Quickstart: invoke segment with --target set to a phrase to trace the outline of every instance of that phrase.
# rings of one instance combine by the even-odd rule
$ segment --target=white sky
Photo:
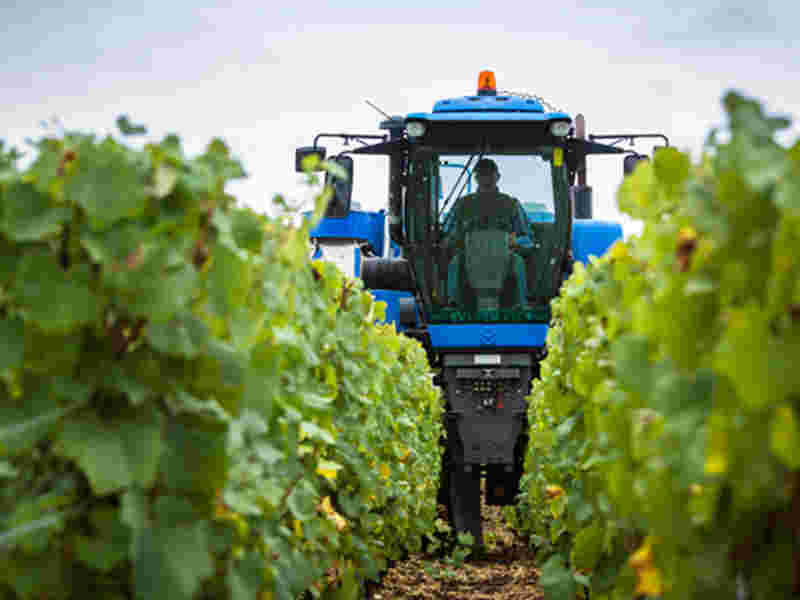
[[[178,132],[190,152],[197,152],[214,136],[223,137],[242,160],[251,177],[230,187],[230,191],[256,210],[267,211],[276,192],[300,202],[308,196],[294,171],[294,147],[308,145],[319,131],[375,133],[381,117],[363,102],[368,98],[393,115],[431,110],[435,100],[474,93],[480,69],[494,69],[499,88],[537,93],[569,114],[585,113],[589,133],[665,132],[675,146],[698,155],[709,127],[722,124],[721,96],[732,87],[765,100],[769,110],[800,118],[800,1],[676,0],[667,7],[651,2],[607,4],[578,0],[550,3],[510,0],[502,3],[405,0],[397,3],[349,0],[336,2],[227,2],[207,0],[29,2],[0,1],[0,51],[5,59],[0,69],[0,138],[25,150],[25,138],[42,136],[41,121],[57,115],[66,128],[109,132],[120,113],[148,126],[150,140]],[[623,170],[620,158],[594,158],[590,164],[589,183],[595,187],[595,217],[620,219],[613,198]],[[386,206],[386,159],[362,158],[356,161],[356,201],[369,210]],[[626,233],[638,227],[622,217]],[[649,144],[636,147],[649,153]]]

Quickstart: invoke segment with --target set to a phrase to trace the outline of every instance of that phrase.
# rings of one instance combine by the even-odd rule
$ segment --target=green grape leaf
[[[254,451],[264,466],[270,466],[285,459],[284,453],[277,449],[268,442],[264,441],[259,443],[254,446]]]
[[[93,511],[90,518],[97,535],[92,537],[81,535],[77,537],[75,547],[78,559],[93,568],[102,571],[108,571],[128,557],[131,541],[131,534],[129,529],[120,519],[119,509],[107,507],[99,507]]]
[[[208,168],[208,169],[214,177],[226,181],[232,179],[242,178],[246,176],[244,169],[239,161],[231,157],[229,149],[222,139],[214,138],[208,145],[203,155],[197,158],[196,162]]]
[[[232,233],[239,247],[244,248],[256,254],[260,254],[265,234],[263,218],[249,209],[233,212],[232,227]]]
[[[59,172],[64,155],[64,141],[52,138],[45,138],[32,144],[37,148],[37,154],[36,159],[27,172],[39,192],[47,195],[50,191],[50,186],[54,179],[59,176]]]
[[[150,396],[154,394],[154,390],[141,379],[132,374],[128,373],[121,365],[114,364],[109,371],[105,379],[106,384],[115,389],[125,394],[133,405],[140,405]]]
[[[319,496],[309,482],[305,480],[301,480],[292,490],[287,499],[287,505],[293,517],[301,521],[305,521],[312,518],[316,513],[316,502]]]
[[[11,286],[17,273],[20,256],[20,251],[18,247],[7,240],[2,236],[0,236],[0,286]]]
[[[246,295],[252,284],[252,267],[238,253],[223,245],[217,245],[211,249],[214,259],[211,269],[209,282],[211,286],[209,290],[215,312],[223,318],[245,302]]]
[[[152,511],[156,518],[156,522],[166,527],[181,526],[190,525],[195,522],[202,520],[204,515],[204,510],[199,506],[197,506],[185,497],[165,494],[158,497],[153,504]]]
[[[213,338],[209,340],[208,352],[215,360],[217,364],[219,373],[218,377],[221,384],[229,386],[241,386],[244,382],[246,375],[246,359],[245,355],[229,344],[223,341]]]
[[[328,411],[333,402],[333,397],[325,396],[311,392],[305,392],[302,396],[301,400],[304,405],[312,409],[320,411]]]
[[[770,427],[770,447],[773,453],[791,470],[797,470],[800,466],[800,425],[794,410],[788,405],[783,405],[776,408]]]
[[[0,373],[10,369],[14,369],[21,366],[24,358],[25,342],[24,335],[24,324],[20,319],[12,318],[2,318],[0,321]]]
[[[83,336],[80,331],[64,335],[45,332],[28,322],[25,327],[25,348],[24,367],[34,373],[53,375],[59,374],[69,376],[73,373],[73,369],[80,359],[83,342]]]
[[[190,526],[171,527],[167,526],[145,528],[141,531],[137,551],[133,558],[135,597],[142,600],[191,600],[203,580],[215,573],[212,558],[208,551],[209,542],[206,522],[198,522]]]
[[[57,424],[65,417],[85,404],[89,398],[89,389],[80,385],[65,398],[70,402],[63,404],[58,400],[65,397],[53,381],[44,381],[25,395],[20,403],[8,403],[0,404],[0,455],[16,454],[29,449],[36,443],[50,434]]]
[[[688,155],[679,151],[673,147],[666,147],[660,149],[655,153],[653,161],[653,169],[655,174],[659,181],[671,186],[676,186],[685,182],[689,175],[690,169],[690,159]]]
[[[155,322],[148,325],[146,331],[146,336],[153,348],[166,354],[193,358],[206,349],[210,338],[210,331],[204,322],[187,311],[166,322]]]
[[[598,520],[580,530],[575,536],[573,543],[571,554],[571,563],[575,569],[583,571],[592,571],[600,560],[603,554],[604,547],[605,533],[601,522]]]
[[[539,582],[548,600],[574,600],[577,593],[577,586],[572,572],[568,569],[562,556],[556,554],[542,565]]]
[[[0,460],[0,478],[9,479],[13,479],[19,475],[19,470],[14,467],[9,461],[4,460]]]
[[[171,412],[175,415],[185,414],[189,415],[210,417],[214,420],[221,422],[227,421],[229,417],[227,412],[220,406],[218,401],[213,397],[207,398],[203,400],[191,394],[181,387],[177,387],[174,391],[166,396],[165,400]]]
[[[266,582],[265,565],[263,559],[254,553],[249,553],[240,561],[235,562],[229,561],[229,570],[227,576],[227,582],[231,595],[231,600],[251,600],[257,597],[259,592]]]
[[[790,122],[785,117],[767,118],[759,101],[745,96],[735,91],[728,91],[723,98],[723,103],[731,122],[731,129],[737,133],[771,141],[775,132],[788,126]]]
[[[648,358],[650,345],[646,337],[631,335],[626,335],[613,342],[611,351],[615,361],[617,375],[622,385],[646,398],[649,393],[652,380],[652,368]]]
[[[139,411],[129,419],[112,423],[99,419],[96,415],[86,414],[66,422],[58,438],[58,446],[62,454],[76,461],[87,476],[95,493],[101,495],[117,491],[135,484],[144,487],[152,485],[155,479],[162,449],[160,412],[150,409]]]
[[[717,283],[712,279],[708,277],[694,277],[688,280],[685,287],[685,293],[690,296],[693,295],[705,294],[714,292],[717,287]]]
[[[567,507],[568,503],[568,497],[563,494],[558,496],[554,499],[550,501],[550,513],[554,519],[560,519],[563,515]]]
[[[136,486],[132,486],[121,494],[120,513],[120,520],[130,529],[132,536],[131,552],[135,554],[137,550],[140,537],[142,531],[150,526],[148,515],[149,508],[147,500],[143,490]]]
[[[23,156],[15,147],[11,147],[6,151],[4,141],[0,139],[0,184],[13,180],[18,176],[17,161]],[[0,200],[2,197],[2,188],[0,188]]]
[[[126,136],[139,135],[143,135],[147,133],[147,130],[145,126],[132,123],[127,115],[122,115],[117,118],[116,123],[121,133]]]
[[[197,292],[197,275],[195,269],[189,265],[184,264],[177,268],[166,270],[158,269],[151,266],[144,268],[124,285],[127,289],[126,302],[128,309],[134,313],[147,316],[153,322],[158,321],[162,322],[185,310]]]
[[[683,415],[690,414],[706,418],[712,407],[712,402],[714,374],[707,370],[699,370],[691,377],[664,366],[654,378],[652,390],[650,396],[650,406],[666,415],[678,418]]]
[[[56,235],[61,232],[63,225],[71,219],[72,213],[68,207],[62,206],[52,206],[49,197],[39,192],[31,183],[17,183],[6,190],[3,195],[2,219],[0,223],[0,229],[9,239],[19,242],[35,241]]]
[[[780,403],[800,387],[800,371],[795,366],[794,357],[800,349],[798,344],[787,343],[774,338],[771,332],[767,314],[758,306],[754,304],[745,308],[732,310],[728,318],[728,328],[715,353],[714,366],[729,377],[744,404],[753,408],[761,408]]]
[[[321,441],[327,444],[335,444],[335,437],[327,430],[318,426],[314,423],[307,421],[300,424],[301,435],[307,436],[309,438]]]
[[[649,218],[658,213],[656,179],[652,165],[646,161],[642,161],[631,175],[625,178],[620,187],[618,195],[618,202],[620,210],[635,218]]]
[[[144,260],[144,255],[136,256],[137,251],[147,240],[147,230],[138,222],[122,221],[103,231],[93,231],[86,229],[81,232],[80,240],[82,245],[88,252],[94,261],[103,264],[121,263],[119,268],[128,260],[132,265],[125,264],[125,267],[130,268],[136,262]]]
[[[156,168],[153,178],[154,180],[153,192],[156,197],[160,199],[169,195],[175,187],[179,179],[180,174],[175,168],[165,164],[159,164]]]
[[[229,461],[227,453],[227,424],[201,417],[193,418],[186,417],[180,421],[175,421],[169,424],[162,461],[161,468],[165,484],[172,490],[177,492],[214,494],[224,486],[227,476]],[[198,465],[203,465],[202,469],[194,468]]]
[[[251,366],[246,375],[245,389],[241,401],[240,409],[244,410],[247,409],[258,413],[264,419],[268,421],[272,417],[274,407],[273,400],[273,394],[269,391],[278,389],[279,383],[279,378],[275,372],[263,377],[260,372],[256,372],[251,362]]]
[[[776,188],[773,198],[776,205],[780,208],[800,212],[800,182],[798,178],[788,179],[779,182]]]
[[[26,254],[21,260],[15,282],[14,291],[17,299],[23,307],[26,321],[34,321],[38,327],[47,332],[68,332],[80,326],[99,319],[101,303],[90,287],[90,274],[88,265],[81,265],[64,272],[57,263],[55,256],[43,253]]]
[[[26,547],[25,541],[37,535],[45,534],[44,545],[46,547],[49,541],[49,534],[53,531],[62,531],[69,517],[75,513],[74,509],[69,510],[55,511],[50,511],[46,514],[40,517],[3,531],[0,535],[0,550],[12,549],[19,546]],[[32,548],[24,548],[29,550]]]
[[[121,219],[140,215],[145,211],[147,200],[146,173],[143,166],[134,162],[128,152],[111,140],[107,140],[98,146],[83,142],[77,149],[74,170],[66,179],[64,190],[66,198],[84,209],[89,217],[93,229],[105,229]]]

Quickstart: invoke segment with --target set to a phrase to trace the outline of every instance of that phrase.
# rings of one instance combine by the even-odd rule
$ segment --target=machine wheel
[[[448,512],[451,525],[456,532],[466,532],[471,533],[474,539],[474,548],[483,548],[481,511],[480,467],[475,464],[469,472],[465,471],[462,465],[451,465],[449,471],[449,480],[448,493],[449,497]]]
[[[449,509],[450,497],[449,493],[450,485],[450,478],[449,471],[453,468],[449,450],[447,446],[447,442],[444,438],[440,438],[440,444],[443,448],[439,481],[439,487],[437,497],[437,503]]]

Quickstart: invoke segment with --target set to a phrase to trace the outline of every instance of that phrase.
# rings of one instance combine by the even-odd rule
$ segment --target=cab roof
[[[510,95],[475,95],[437,101],[433,109],[433,113],[448,112],[487,111],[508,111],[545,113],[542,105],[538,101]]]
[[[541,103],[536,100],[507,94],[492,95],[488,94],[481,94],[440,100],[436,102],[431,113],[411,113],[407,115],[406,120],[443,121],[525,121],[572,120],[568,114],[561,112],[546,112]]]

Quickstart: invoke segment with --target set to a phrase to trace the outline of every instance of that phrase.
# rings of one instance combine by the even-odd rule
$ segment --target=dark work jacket
[[[525,246],[531,243],[531,233],[527,218],[519,201],[513,197],[498,191],[472,193],[459,198],[445,220],[444,227],[445,238],[448,245],[459,245],[464,239],[466,233],[478,230],[497,229],[516,234],[518,244]]]

